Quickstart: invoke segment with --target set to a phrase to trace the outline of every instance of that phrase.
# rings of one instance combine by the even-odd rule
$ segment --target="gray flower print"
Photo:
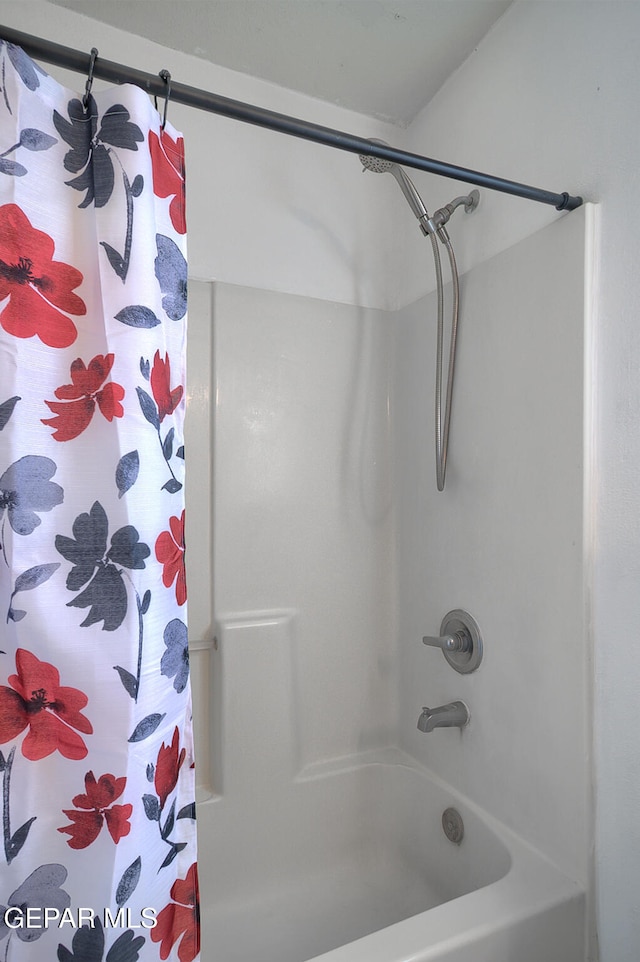
[[[48,458],[35,455],[27,455],[12,464],[0,478],[0,521],[6,509],[11,528],[20,535],[29,535],[42,523],[36,512],[48,511],[63,502],[64,494],[62,487],[50,480],[57,470],[55,462]]]
[[[173,685],[177,693],[181,693],[186,687],[189,675],[189,660],[188,637],[186,625],[178,619],[174,619],[166,626],[163,637],[167,650],[163,653],[161,661],[161,673],[167,677],[173,677]]]
[[[160,234],[156,234],[156,242],[158,254],[154,263],[156,276],[163,296],[162,305],[169,318],[174,321],[180,320],[185,316],[187,309],[187,263],[181,251],[172,239]]]
[[[22,942],[30,942],[39,938],[46,930],[44,924],[40,926],[34,923],[29,927],[11,927],[6,923],[13,921],[10,909],[15,909],[15,915],[25,914],[28,908],[39,909],[39,913],[32,913],[33,917],[44,918],[44,908],[54,908],[61,914],[72,904],[69,894],[61,887],[67,877],[67,870],[63,865],[54,863],[39,865],[9,897],[6,905],[0,905],[0,941],[13,931]]]

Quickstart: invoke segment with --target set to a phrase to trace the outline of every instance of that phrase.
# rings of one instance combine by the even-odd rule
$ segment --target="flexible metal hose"
[[[436,469],[437,489],[443,491],[445,484],[453,386],[454,379],[459,311],[459,281],[456,261],[452,245],[447,230],[442,226],[437,232],[440,239],[447,249],[451,270],[453,294],[450,344],[444,417],[444,426],[442,414],[442,378],[444,327],[444,290],[441,260],[435,233],[430,234],[433,249],[437,288],[437,340],[436,363],[435,414]]]

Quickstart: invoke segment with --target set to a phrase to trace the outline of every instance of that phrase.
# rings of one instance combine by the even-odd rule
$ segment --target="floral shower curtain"
[[[186,617],[183,426],[185,401],[186,284],[183,139],[168,123],[164,128],[143,90],[127,85],[83,97],[63,88],[18,48],[0,40],[0,759],[2,844],[0,848],[0,962],[130,962],[171,958],[191,962],[199,957],[194,778]]]

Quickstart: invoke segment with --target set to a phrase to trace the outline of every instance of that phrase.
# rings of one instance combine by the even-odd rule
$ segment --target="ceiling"
[[[48,0],[53,3],[169,47],[398,125],[407,125],[465,59],[510,4],[511,0]]]

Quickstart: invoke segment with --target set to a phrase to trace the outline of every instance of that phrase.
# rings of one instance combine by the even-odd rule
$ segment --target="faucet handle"
[[[440,636],[424,636],[422,640],[425,645],[441,649],[447,662],[458,672],[465,674],[475,671],[481,663],[483,654],[483,640],[478,624],[468,612],[457,608],[445,615],[440,628]]]
[[[465,653],[470,651],[472,646],[472,641],[470,636],[467,631],[459,630],[452,634],[448,634],[440,636],[424,636],[422,640],[424,645],[439,648],[444,652],[455,653]]]

